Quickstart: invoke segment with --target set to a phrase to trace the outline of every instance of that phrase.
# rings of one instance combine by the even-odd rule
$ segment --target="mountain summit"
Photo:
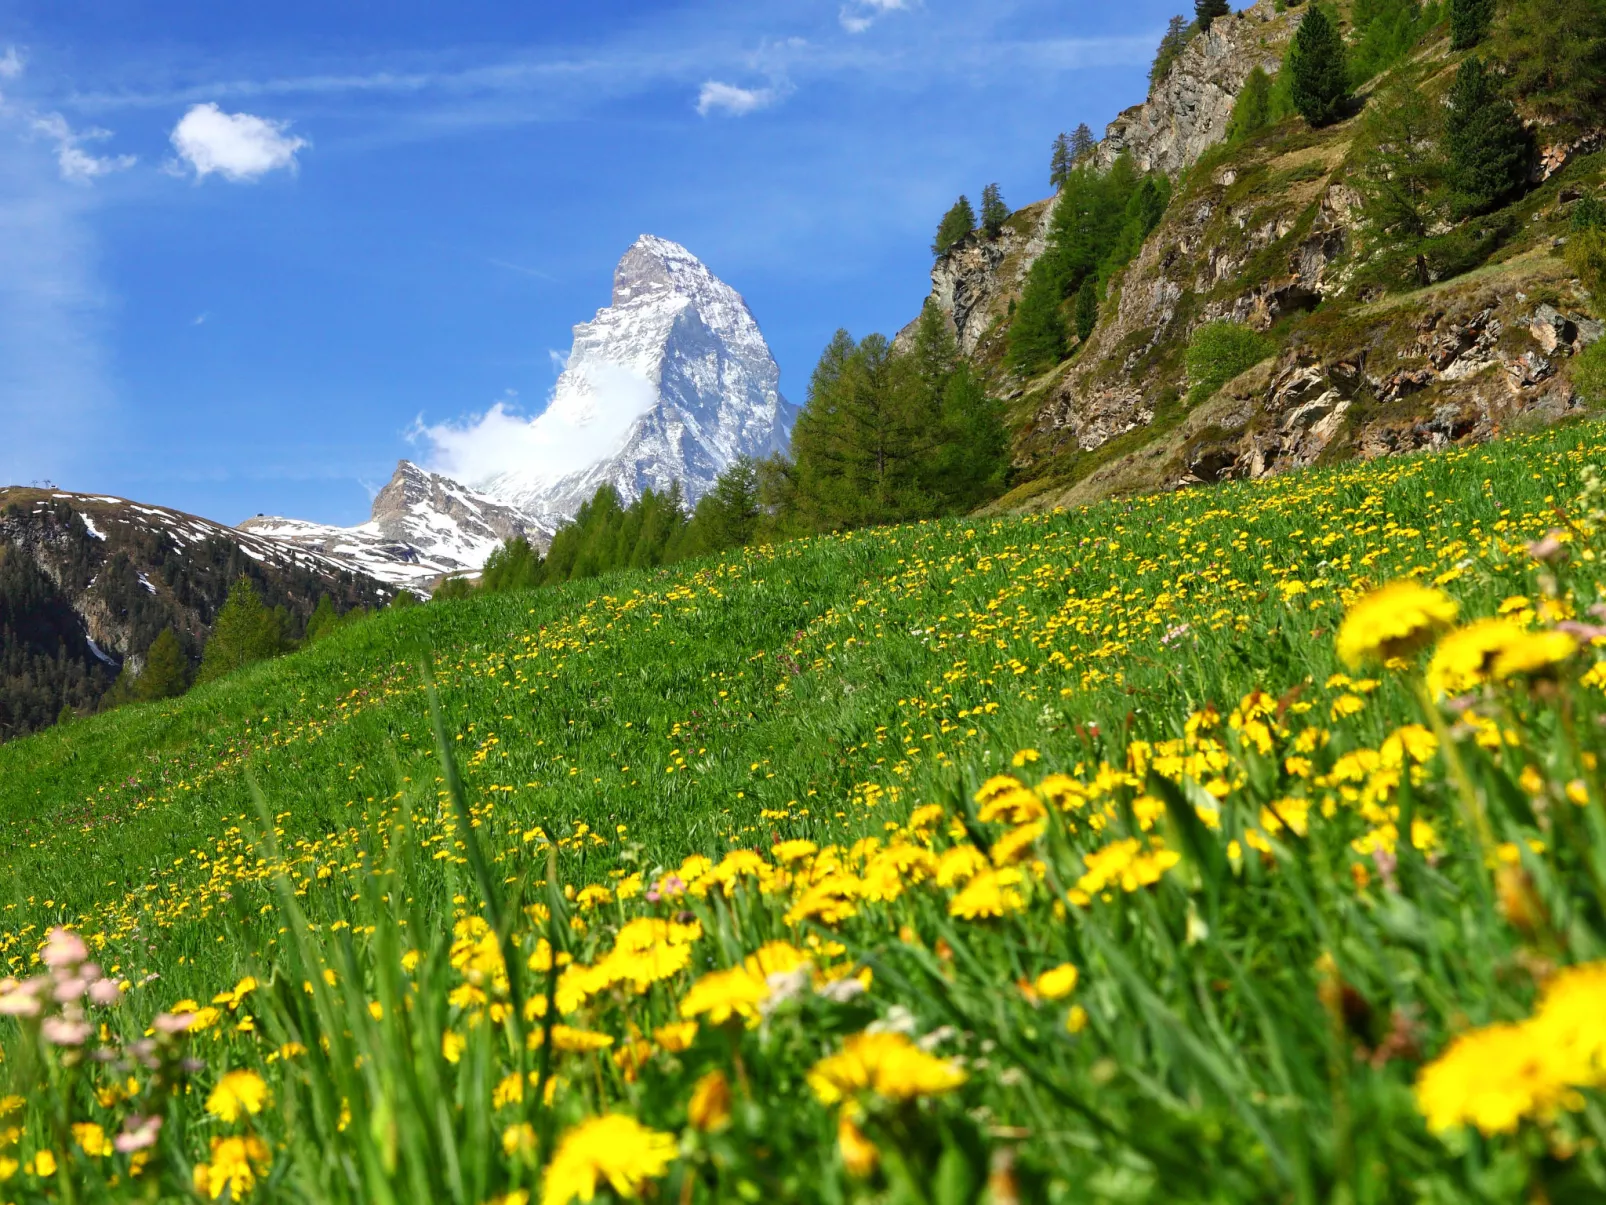
[[[534,448],[587,446],[597,457],[590,463],[520,463],[472,485],[549,529],[570,516],[604,484],[612,484],[627,504],[647,488],[666,490],[678,480],[689,505],[707,491],[725,468],[742,455],[764,456],[786,448],[797,409],[780,395],[778,366],[745,300],[685,248],[666,239],[643,234],[625,254],[615,270],[611,304],[574,329],[573,348],[546,411],[529,425]]]

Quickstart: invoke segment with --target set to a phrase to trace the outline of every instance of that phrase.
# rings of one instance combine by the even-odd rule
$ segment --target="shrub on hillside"
[[[1275,353],[1277,346],[1275,339],[1237,323],[1222,321],[1205,324],[1193,333],[1186,354],[1186,364],[1189,381],[1188,404],[1193,405],[1204,400],[1236,376]]]
[[[1606,338],[1592,344],[1575,360],[1573,368],[1573,385],[1586,403],[1597,406],[1606,405]]]

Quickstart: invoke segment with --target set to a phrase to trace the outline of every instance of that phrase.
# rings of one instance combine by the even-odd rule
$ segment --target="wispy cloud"
[[[274,170],[296,171],[296,153],[309,145],[305,139],[288,133],[289,123],[244,113],[226,114],[215,102],[193,105],[173,129],[170,139],[183,164],[193,171],[197,181],[215,173],[232,182],[251,182]]]
[[[774,87],[752,89],[713,80],[703,82],[696,104],[697,113],[706,117],[712,113],[723,113],[734,116],[743,116],[770,106],[779,98],[779,91]]]
[[[839,9],[839,23],[849,34],[859,34],[868,30],[880,16],[893,11],[905,11],[915,6],[915,0],[850,0]]]
[[[130,154],[99,156],[86,151],[84,145],[112,138],[112,131],[98,128],[75,131],[61,114],[52,112],[33,116],[30,123],[34,131],[47,137],[55,143],[57,164],[62,179],[78,183],[84,183],[105,175],[132,167],[138,160]]]

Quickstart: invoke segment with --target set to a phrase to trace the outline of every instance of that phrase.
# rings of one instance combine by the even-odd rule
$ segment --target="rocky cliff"
[[[1176,186],[1164,218],[1133,261],[1109,283],[1096,329],[1071,359],[1033,381],[1014,378],[1004,360],[1010,316],[1028,269],[1046,246],[1052,200],[1018,212],[998,239],[966,238],[933,266],[931,301],[950,316],[960,345],[1012,407],[1018,485],[1001,506],[1038,507],[1235,476],[1258,476],[1344,456],[1375,456],[1489,437],[1514,424],[1552,422],[1583,410],[1570,378],[1572,357],[1601,336],[1602,305],[1570,275],[1561,256],[1572,205],[1606,181],[1606,140],[1596,130],[1561,147],[1540,146],[1533,190],[1508,208],[1475,220],[1440,222],[1429,239],[1408,251],[1367,227],[1362,215],[1360,115],[1316,131],[1294,116],[1227,146],[1232,105],[1254,66],[1276,73],[1302,8],[1281,14],[1263,2],[1194,38],[1145,101],[1112,121],[1093,161],[1105,169],[1125,153],[1139,167],[1171,174]],[[1187,374],[1186,348],[1202,324],[1226,320],[1266,333],[1277,350],[1269,360],[1216,394],[1201,397]],[[1363,95],[1401,86],[1442,96],[1456,67],[1442,29]]]

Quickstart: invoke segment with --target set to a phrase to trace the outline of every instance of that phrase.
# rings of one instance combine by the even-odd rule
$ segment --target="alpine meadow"
[[[490,472],[464,485],[405,461],[360,528],[260,516],[234,529],[108,497],[12,490],[0,523],[0,654],[28,709],[0,758],[0,1205],[120,1202],[555,1205],[594,1201],[1052,1205],[1606,1203],[1606,4],[1601,0],[1265,0],[1242,12],[1205,0],[1166,28],[1144,105],[1052,141],[1052,199],[1012,212],[994,183],[956,201],[936,227],[931,296],[900,334],[835,334],[795,407],[746,302],[679,243],[643,235],[615,269],[613,303],[580,327],[554,396],[591,422],[588,366],[659,354],[662,390],[608,454],[563,476]],[[719,372],[734,380],[719,439],[689,442]]]

